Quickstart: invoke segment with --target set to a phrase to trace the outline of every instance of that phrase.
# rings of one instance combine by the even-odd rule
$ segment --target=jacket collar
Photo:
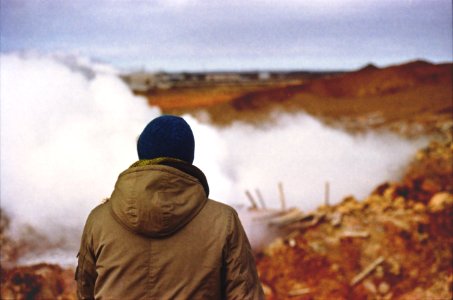
[[[146,159],[137,161],[129,167],[131,168],[140,167],[150,165],[163,165],[175,168],[197,179],[203,187],[207,198],[209,195],[209,186],[205,175],[200,169],[193,165],[182,160],[177,159],[168,157],[160,157],[153,159]]]

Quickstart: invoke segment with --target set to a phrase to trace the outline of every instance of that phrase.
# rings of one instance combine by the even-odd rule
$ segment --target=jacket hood
[[[201,171],[193,165],[177,160],[169,158],[159,158],[159,159],[139,161],[119,175],[115,188],[110,199],[112,216],[120,223],[130,230],[151,237],[164,237],[172,234],[182,228],[196,216],[206,203],[209,190],[206,179]]]

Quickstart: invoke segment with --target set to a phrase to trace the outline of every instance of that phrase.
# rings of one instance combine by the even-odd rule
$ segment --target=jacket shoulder
[[[92,209],[87,218],[86,225],[90,226],[94,223],[98,222],[102,222],[103,218],[110,217],[110,205],[109,201],[107,201],[100,204],[93,209]]]
[[[108,200],[98,205],[94,208],[91,211],[89,215],[90,216],[98,216],[103,214],[109,211],[110,201]]]
[[[235,212],[236,212],[234,208],[226,204],[215,200],[209,199],[208,200],[206,204],[207,205],[211,206],[214,208],[221,210],[225,212],[230,212],[228,213]]]
[[[232,207],[224,203],[223,203],[210,199],[209,198],[205,205],[205,209],[214,215],[220,215],[224,217],[233,217],[238,215],[235,209]]]
[[[209,215],[212,219],[217,220],[217,223],[221,223],[220,220],[222,220],[224,225],[225,225],[226,233],[229,234],[239,226],[242,226],[237,212],[234,208],[226,204],[210,199],[209,198],[203,210],[205,215]]]

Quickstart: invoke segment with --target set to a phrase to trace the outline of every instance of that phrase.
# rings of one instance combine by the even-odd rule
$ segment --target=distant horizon
[[[274,72],[292,72],[325,73],[348,72],[352,72],[360,70],[367,67],[371,65],[375,66],[380,69],[395,66],[408,64],[414,62],[421,61],[436,65],[445,64],[453,64],[453,60],[447,61],[441,61],[435,62],[427,59],[419,58],[415,58],[415,59],[387,64],[385,65],[381,65],[371,62],[366,63],[361,66],[357,68],[346,69],[308,69],[304,68],[296,69],[274,68],[270,69],[223,69],[221,68],[217,69],[199,70],[195,69],[191,70],[164,70],[166,69],[158,70],[151,70],[144,68],[131,68],[128,70],[118,70],[122,73],[126,72],[131,73],[145,72],[146,73],[157,73],[161,72],[166,73],[239,73]]]
[[[437,65],[438,64],[444,64],[453,63],[453,54],[451,59],[433,59],[420,57],[408,58],[397,61],[379,62],[367,61],[363,63],[359,63],[355,66],[339,68],[331,67],[320,67],[312,66],[302,67],[276,66],[257,68],[249,67],[251,68],[243,67],[235,68],[226,66],[203,68],[192,68],[188,69],[178,68],[149,68],[144,64],[141,66],[130,66],[124,67],[118,64],[111,62],[99,60],[94,60],[117,68],[121,72],[134,72],[143,71],[153,73],[163,72],[170,73],[202,73],[225,72],[241,72],[245,73],[250,72],[350,72],[359,70],[368,66],[373,65],[379,68],[385,68],[398,65],[402,65],[418,61],[422,61]]]
[[[30,56],[47,57],[65,57],[76,58],[85,60],[114,68],[119,74],[127,74],[144,72],[145,73],[246,73],[269,72],[296,72],[321,73],[352,72],[357,71],[372,65],[380,69],[395,66],[421,61],[436,65],[443,64],[453,64],[453,55],[451,60],[436,60],[418,57],[404,60],[385,63],[377,63],[369,61],[362,64],[356,67],[346,68],[318,68],[314,67],[310,68],[299,67],[301,68],[280,67],[276,66],[267,68],[241,68],[223,67],[203,69],[190,69],[162,68],[152,69],[147,67],[143,64],[142,66],[134,66],[122,67],[118,64],[102,59],[79,54],[58,52],[52,53],[45,53],[41,51],[20,50],[18,51],[0,51],[0,55],[12,55],[17,54],[20,56]]]

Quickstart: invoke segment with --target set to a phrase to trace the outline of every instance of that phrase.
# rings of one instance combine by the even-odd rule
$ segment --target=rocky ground
[[[346,198],[339,205],[319,207],[313,214],[318,221],[306,225],[304,220],[288,225],[294,229],[288,236],[277,239],[258,256],[257,265],[268,299],[448,299],[452,299],[453,277],[452,269],[453,223],[453,192],[452,163],[453,145],[451,141],[443,143],[433,143],[427,148],[420,151],[401,182],[381,184],[367,199]]]
[[[65,269],[57,265],[44,264],[29,266],[17,266],[10,269],[1,269],[1,299],[28,300],[28,299],[69,300],[76,299],[76,287],[74,279],[74,270],[70,269]]]

